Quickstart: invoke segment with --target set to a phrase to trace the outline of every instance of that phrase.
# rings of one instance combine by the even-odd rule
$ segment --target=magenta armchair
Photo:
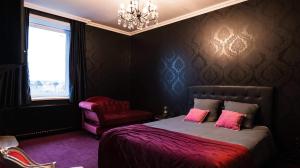
[[[144,111],[138,110],[131,110],[129,101],[122,101],[116,100],[106,97],[96,96],[98,97],[91,97],[86,100],[79,103],[79,107],[82,109],[83,115],[82,125],[84,129],[96,135],[100,135],[106,130],[113,127],[125,125],[130,124],[139,123],[152,120],[152,113]]]

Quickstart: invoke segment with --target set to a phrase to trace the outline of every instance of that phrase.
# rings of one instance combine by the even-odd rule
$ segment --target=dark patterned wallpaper
[[[130,72],[130,68],[131,46],[130,40],[127,36],[96,28],[87,25],[86,30],[86,51],[87,73],[87,97],[99,95],[107,96],[120,99],[128,99],[130,95],[130,77],[129,79]]]
[[[300,101],[300,78],[300,3],[296,0],[251,0],[241,4],[216,11],[134,36],[132,42],[131,90],[132,98],[136,106],[158,113],[162,112],[163,106],[167,105],[171,112],[178,114],[185,113],[187,87],[191,85],[256,85],[273,86],[277,89],[274,108],[274,134],[280,147],[289,151],[293,154],[299,152],[300,122],[300,112],[299,107]]]

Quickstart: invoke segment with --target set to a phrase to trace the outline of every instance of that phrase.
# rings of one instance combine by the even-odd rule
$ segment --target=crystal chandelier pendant
[[[131,0],[129,5],[126,8],[124,4],[121,4],[119,9],[118,12],[118,22],[117,20],[118,25],[122,25],[123,27],[128,29],[131,30],[136,29],[141,30],[148,27],[149,26],[154,24],[158,24],[158,18],[157,5],[153,4],[151,0],[145,0],[143,7],[141,9],[143,10],[140,10],[141,5],[139,1],[140,0]]]

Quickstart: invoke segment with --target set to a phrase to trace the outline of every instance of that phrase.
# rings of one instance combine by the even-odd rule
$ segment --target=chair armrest
[[[96,113],[97,116],[100,122],[103,122],[104,118],[104,112],[106,109],[106,105],[103,103],[96,103],[85,101],[83,101],[79,103],[79,107],[84,110],[86,110]]]
[[[87,110],[94,111],[94,109],[97,104],[92,102],[85,101],[81,101],[79,104],[79,107]]]

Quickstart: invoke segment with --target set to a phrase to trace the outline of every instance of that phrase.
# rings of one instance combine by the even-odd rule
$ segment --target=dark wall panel
[[[252,0],[230,7],[199,16],[134,36],[132,40],[132,66],[131,83],[132,99],[137,106],[160,114],[164,105],[169,106],[169,111],[178,114],[186,113],[185,109],[187,92],[187,87],[191,85],[255,85],[274,86],[276,90],[274,109],[274,134],[280,147],[299,156],[300,118],[299,106],[300,102],[300,82],[299,74],[300,70],[300,5],[299,1],[273,0]]]
[[[130,71],[130,67],[131,47],[130,38],[127,36],[96,28],[88,26],[86,28],[86,46],[87,50],[86,54],[87,66],[87,97],[99,95],[122,99],[128,99],[130,95],[130,77],[129,79]]]

